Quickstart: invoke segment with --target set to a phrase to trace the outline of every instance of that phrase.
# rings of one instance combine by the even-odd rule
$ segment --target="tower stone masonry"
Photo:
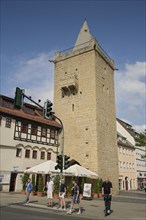
[[[54,110],[56,115],[62,120],[64,127],[64,153],[69,156],[83,166],[98,174],[103,180],[108,176],[113,184],[113,190],[114,194],[118,194],[118,161],[117,142],[116,121],[115,104],[114,81],[114,62],[101,48],[96,40],[92,35],[86,21],[84,21],[74,47],[68,51],[60,52],[56,52],[54,62],[55,66],[54,81]]]

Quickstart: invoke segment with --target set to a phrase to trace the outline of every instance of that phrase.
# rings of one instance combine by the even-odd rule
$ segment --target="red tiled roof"
[[[10,98],[5,96],[1,96],[0,109],[0,113],[6,115],[10,115],[16,118],[19,118],[28,120],[43,124],[59,128],[61,128],[61,126],[58,122],[53,119],[47,119],[43,117],[40,113],[43,110],[41,110],[37,107],[33,105],[27,104],[29,103],[24,103],[24,107],[28,105],[31,110],[31,107],[34,113],[33,115],[28,113],[23,110],[23,108],[19,110],[15,109],[8,105],[7,107],[3,106],[3,101],[7,101],[8,103],[12,105],[14,100]]]

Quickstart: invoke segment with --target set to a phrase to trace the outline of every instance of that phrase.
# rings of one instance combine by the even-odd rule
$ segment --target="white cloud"
[[[13,61],[12,70],[7,78],[7,88],[13,88],[9,93],[4,95],[10,95],[15,93],[15,89],[17,86],[25,89],[26,95],[31,96],[33,100],[37,101],[38,99],[42,99],[41,106],[47,98],[53,101],[54,87],[54,64],[49,62],[48,59],[53,59],[54,51],[50,53],[44,53],[36,54],[32,58],[20,57],[16,57],[11,61]],[[117,118],[124,118],[131,123],[130,124],[138,130],[142,132],[144,127],[145,113],[145,91],[146,93],[145,84],[145,72],[146,62],[137,62],[134,64],[126,64],[124,71],[119,71],[115,73],[115,84],[116,104]]]
[[[133,123],[130,123],[138,129],[143,129],[144,124],[145,120],[145,107],[146,89],[145,80],[146,74],[145,76],[146,66],[146,62],[137,62],[134,64],[126,64],[124,70],[116,72],[115,75],[115,91],[116,97],[117,113],[119,118],[125,118]]]
[[[135,130],[136,131],[139,133],[143,133],[145,131],[146,127],[146,125],[134,125],[133,127]]]
[[[17,58],[17,63],[13,63],[13,69],[11,72],[11,76],[14,76],[10,78],[9,78],[8,82],[13,88],[13,94],[17,86],[21,88],[25,89],[25,93],[27,96],[31,96],[33,100],[38,101],[36,100],[41,99],[42,101],[41,105],[44,105],[43,104],[46,99],[51,99],[49,100],[53,101],[54,81],[54,68],[53,64],[49,62],[49,58],[52,58],[52,54],[54,54],[54,52],[53,52],[49,54],[45,53],[40,53],[29,59],[24,57],[19,60]]]

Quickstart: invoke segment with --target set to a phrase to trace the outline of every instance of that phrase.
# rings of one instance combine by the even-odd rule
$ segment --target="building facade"
[[[137,181],[138,189],[141,189],[146,188],[146,147],[137,147],[137,145],[135,150],[136,152],[136,158],[137,174]]]
[[[42,110],[36,106],[25,103],[23,104],[23,108],[19,110],[14,109],[14,99],[1,95],[0,98],[0,153],[1,157],[0,164],[0,182],[1,190],[6,191],[20,191],[22,188],[21,180],[25,169],[29,168],[33,166],[41,163],[47,160],[51,160],[56,161],[56,155],[58,151],[58,136],[61,126],[54,120],[44,119]]]
[[[116,122],[117,124],[117,137],[118,149],[119,169],[119,190],[133,190],[137,189],[137,174],[136,159],[135,144],[135,140],[133,135],[131,135],[136,133],[133,131],[131,126],[125,122],[119,119],[118,118]]]
[[[55,60],[53,60],[55,66],[54,81],[54,110],[57,116],[63,121],[65,137],[64,142],[64,150],[66,154],[83,166],[97,173],[101,179],[105,179],[107,175],[113,183],[114,189],[114,193],[118,194],[118,159],[117,144],[116,127],[115,104],[114,81],[114,61],[105,53],[91,33],[86,21],[85,20],[73,48],[68,51],[58,52],[55,53]]]

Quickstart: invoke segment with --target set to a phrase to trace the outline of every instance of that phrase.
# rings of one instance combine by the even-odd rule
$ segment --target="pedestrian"
[[[52,181],[51,177],[48,177],[46,184],[47,191],[48,205],[48,206],[53,207],[53,198],[54,184],[53,179]]]
[[[66,187],[64,179],[63,180],[62,178],[61,183],[59,187],[59,194],[60,204],[60,208],[58,209],[62,209],[64,206],[64,210],[66,210],[66,203],[65,199],[67,192],[67,187]]]
[[[104,182],[103,181],[102,188],[102,194],[104,198],[105,208],[105,216],[110,214],[111,212],[111,207],[112,193],[112,183],[110,182],[108,176]]]
[[[29,177],[26,183],[26,194],[25,203],[29,203],[29,197],[31,192],[33,188],[33,185],[30,178]]]
[[[79,212],[78,210],[77,214],[81,214],[81,210],[80,197],[80,193],[79,186],[77,181],[73,181],[72,194],[72,199],[70,209],[67,213],[67,214],[71,214],[72,212],[73,207],[76,202],[78,204]]]

